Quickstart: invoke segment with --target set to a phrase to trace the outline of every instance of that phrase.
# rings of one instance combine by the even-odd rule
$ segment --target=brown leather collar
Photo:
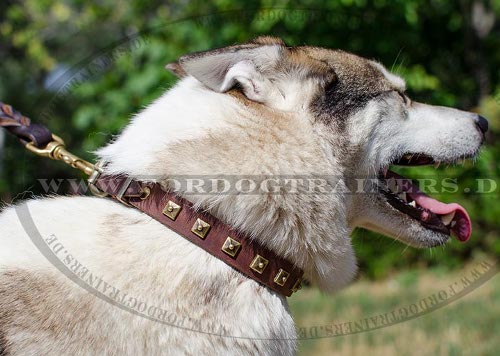
[[[125,176],[107,175],[98,175],[90,178],[89,183],[103,193],[102,195],[108,195],[129,206],[134,207],[145,213],[164,225],[245,275],[281,294],[287,296],[300,289],[303,271],[250,238],[228,226],[210,214],[195,210],[192,203],[172,193],[165,192],[158,183],[148,183],[135,180]]]

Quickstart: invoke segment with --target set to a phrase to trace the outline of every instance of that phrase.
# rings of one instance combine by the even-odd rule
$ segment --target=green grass
[[[500,347],[500,277],[497,275],[464,297],[440,309],[418,318],[380,329],[358,334],[310,340],[301,340],[299,347],[299,355],[394,355],[498,355]],[[446,290],[450,284],[458,281],[477,265],[473,264],[455,272],[444,274],[442,269],[406,271],[393,276],[387,280],[374,282],[363,280],[355,282],[349,287],[333,296],[324,295],[312,288],[308,288],[290,298],[290,306],[298,327],[307,327],[336,324],[351,321],[356,321],[369,317],[380,315],[416,302],[441,290]]]

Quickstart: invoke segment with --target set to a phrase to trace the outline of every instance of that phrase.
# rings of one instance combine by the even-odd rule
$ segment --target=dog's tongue
[[[391,171],[390,170],[388,176],[394,177],[403,181],[403,185],[412,199],[421,207],[430,211],[438,215],[445,215],[456,212],[452,221],[456,223],[451,228],[452,233],[462,242],[468,241],[471,235],[472,229],[471,221],[467,212],[462,206],[456,203],[451,203],[447,204],[432,198],[419,190],[417,186],[413,184],[410,180]]]
[[[416,201],[416,203],[420,206],[438,215],[446,215],[455,212],[453,220],[455,223],[451,230],[453,233],[460,241],[465,242],[470,238],[472,230],[471,226],[471,221],[466,210],[460,205],[456,203],[451,203],[447,204],[434,199],[419,191],[417,191],[410,196]]]

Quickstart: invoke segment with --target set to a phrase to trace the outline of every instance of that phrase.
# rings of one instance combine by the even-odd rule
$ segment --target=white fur
[[[171,90],[166,93],[134,118],[131,123],[120,135],[113,144],[102,149],[98,152],[102,158],[109,162],[109,172],[120,171],[132,175],[140,175],[147,174],[156,175],[164,172],[151,172],[147,170],[157,158],[157,151],[165,148],[172,143],[195,139],[206,135],[213,131],[217,131],[224,127],[227,116],[237,115],[237,106],[232,98],[204,89],[195,78],[190,77],[181,81]],[[221,115],[220,111],[221,107],[227,115]]]

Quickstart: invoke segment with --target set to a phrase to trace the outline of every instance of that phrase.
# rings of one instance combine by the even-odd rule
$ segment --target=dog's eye
[[[402,99],[405,105],[409,104],[408,103],[408,99],[407,97],[403,92],[397,91],[398,94]]]

